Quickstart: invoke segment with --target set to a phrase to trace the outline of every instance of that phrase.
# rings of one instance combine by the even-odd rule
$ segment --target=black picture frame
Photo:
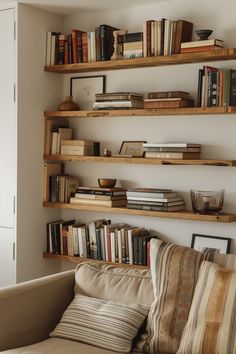
[[[93,104],[95,101],[95,93],[105,93],[106,91],[106,76],[104,75],[93,75],[89,76],[81,76],[71,77],[70,80],[70,96],[73,96],[73,100],[80,105],[80,110],[92,110],[93,108]]]
[[[195,249],[195,250],[203,252],[210,251],[226,254],[230,253],[231,239],[231,238],[217,236],[201,234],[193,233],[192,236],[191,244],[191,248]],[[208,243],[209,240],[209,245]]]

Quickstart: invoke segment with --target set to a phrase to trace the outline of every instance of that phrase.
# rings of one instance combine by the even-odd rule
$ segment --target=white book
[[[51,66],[55,65],[55,60],[56,44],[56,35],[54,34],[52,34],[51,39],[51,48],[50,63]]]
[[[181,43],[181,49],[186,48],[200,47],[204,46],[215,45],[222,47],[223,47],[224,40],[214,39],[209,39],[207,40],[203,40],[188,42]]]
[[[77,226],[73,226],[73,239],[74,251],[74,255],[76,255],[76,256],[80,254],[79,247],[78,232],[78,228]]]
[[[79,243],[80,257],[88,258],[87,257],[87,253],[86,236],[86,231],[85,227],[81,226],[83,227],[78,227],[78,239]]]
[[[113,231],[110,232],[111,244],[111,262],[115,262],[116,261],[115,256],[115,232]]]
[[[201,145],[202,144],[188,143],[144,143],[143,145],[144,149],[146,147],[200,147]]]
[[[128,232],[128,244],[129,260],[129,264],[133,264],[133,246],[132,233],[132,229],[129,229]]]
[[[131,200],[138,201],[142,201],[159,202],[168,202],[172,201],[173,202],[182,201],[183,199],[177,196],[178,197],[164,198],[151,198],[135,196],[132,196],[128,197],[128,202],[133,201]]]
[[[122,263],[122,243],[121,230],[117,230],[117,234],[118,246],[118,262],[121,263]]]
[[[106,260],[106,253],[105,238],[104,228],[100,228],[100,235],[99,233],[100,238],[101,254],[101,256],[102,260]]]
[[[58,134],[57,132],[53,132],[52,135],[52,143],[51,150],[51,154],[57,154],[57,144]]]
[[[96,47],[95,32],[90,32],[90,40],[91,52],[90,61],[96,61]]]
[[[69,225],[68,227],[67,238],[68,256],[74,256],[74,248],[73,231],[73,225]]]
[[[170,41],[171,25],[171,21],[167,19],[165,21],[164,38],[164,55],[169,55],[169,45]]]

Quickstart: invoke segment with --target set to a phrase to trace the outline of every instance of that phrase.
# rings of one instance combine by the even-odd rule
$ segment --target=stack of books
[[[144,108],[178,108],[193,107],[194,105],[194,100],[189,97],[189,93],[181,91],[166,91],[164,92],[149,92],[148,94],[148,98],[144,100]]]
[[[94,152],[94,143],[93,141],[85,140],[62,140],[61,143],[61,154],[64,155],[68,155],[87,156],[93,156]]]
[[[199,144],[185,143],[145,143],[144,142],[143,147],[145,154],[145,158],[176,159],[200,159],[201,149],[201,145]]]
[[[176,211],[185,209],[185,203],[183,199],[178,194],[178,193],[168,189],[141,188],[134,188],[136,189],[131,189],[127,191],[127,207],[131,209],[145,210],[154,211]]]
[[[127,203],[126,190],[122,188],[116,187],[112,188],[90,187],[79,187],[76,191],[75,196],[70,198],[70,203],[74,204],[87,205],[101,206],[110,207],[125,207]]]
[[[65,221],[61,220],[53,222],[47,223],[47,252],[55,254],[59,254],[72,256],[76,256],[111,262],[115,262],[142,265],[150,265],[150,239],[156,236],[150,236],[149,230],[143,228],[120,223],[121,224],[112,224],[111,220],[101,219],[93,221],[88,224],[82,223],[76,223],[74,219]]]
[[[197,107],[219,107],[236,106],[236,70],[230,69],[225,70],[210,66],[205,65],[202,69],[199,69],[198,87],[197,102]]]
[[[79,185],[79,181],[78,178],[68,175],[58,175],[54,174],[49,176],[49,201],[51,202],[68,203],[72,194],[74,194],[76,190]]]
[[[132,58],[143,57],[143,32],[138,32],[134,33],[130,33],[122,35],[118,40],[121,40],[123,44],[123,58]]]
[[[94,111],[95,110],[118,109],[130,109],[143,108],[143,95],[138,93],[128,92],[114,92],[112,93],[98,93],[95,95],[96,99],[96,101],[93,106]]]
[[[205,51],[213,50],[222,49],[224,45],[224,41],[219,39],[208,39],[206,40],[201,40],[189,42],[181,43],[181,48],[180,53],[198,52]]]

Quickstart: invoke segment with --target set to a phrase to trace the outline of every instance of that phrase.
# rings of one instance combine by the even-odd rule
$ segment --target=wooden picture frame
[[[203,252],[210,251],[219,253],[226,254],[230,253],[231,238],[227,238],[223,237],[215,236],[200,234],[194,234],[196,233],[192,234],[191,248],[192,248],[198,251]]]
[[[95,101],[95,94],[98,93],[105,93],[106,89],[106,76],[104,75],[94,75],[90,76],[70,77],[70,96],[73,96],[73,101],[79,104],[80,108],[80,110],[91,110],[93,109],[93,105]]]
[[[144,153],[143,147],[143,143],[146,143],[146,141],[123,141],[120,148],[119,153],[119,155],[126,155],[132,157],[143,157]]]

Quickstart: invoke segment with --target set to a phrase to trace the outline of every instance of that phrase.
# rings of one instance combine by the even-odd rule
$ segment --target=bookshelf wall
[[[190,188],[201,189],[219,189],[225,185],[226,197],[225,205],[226,215],[224,220],[207,220],[190,212],[176,214],[172,217],[164,216],[133,213],[126,210],[96,210],[96,208],[79,208],[69,205],[55,205],[45,204],[46,208],[59,208],[63,218],[75,217],[90,220],[105,216],[115,221],[124,221],[134,225],[147,226],[161,233],[163,237],[173,242],[190,245],[192,232],[197,232],[205,234],[234,237],[236,205],[234,200],[235,188],[234,182],[235,176],[235,159],[233,133],[236,124],[234,107],[214,108],[195,108],[164,110],[105,111],[99,112],[88,111],[76,112],[58,112],[53,108],[44,112],[45,119],[56,117],[69,117],[70,125],[76,129],[78,138],[91,139],[102,142],[116,152],[122,140],[138,140],[159,141],[172,140],[180,141],[187,137],[192,142],[201,142],[205,147],[202,160],[182,161],[169,161],[142,159],[125,159],[94,157],[70,157],[48,155],[43,157],[49,161],[65,161],[69,173],[78,174],[83,185],[89,185],[96,184],[97,177],[117,177],[119,181],[133,187],[156,186],[171,188],[181,192],[187,202],[187,209],[191,211],[189,192]],[[83,76],[95,72],[103,72],[107,78],[107,91],[141,91],[145,92],[158,90],[181,89],[189,92],[195,97],[197,89],[197,76],[198,70],[206,62],[213,66],[225,68],[234,68],[236,55],[235,43],[231,38],[231,48],[205,54],[199,53],[153,58],[147,58],[66,65],[54,67],[45,67],[46,72],[65,74],[64,89],[64,95],[68,93],[68,73],[77,76]],[[72,27],[76,27],[76,21],[87,29],[83,18],[77,15],[66,19],[65,24],[65,31],[69,31]],[[103,12],[95,20],[95,14],[88,14],[91,19],[91,25],[105,22],[109,13]],[[201,24],[201,16],[197,14],[193,17],[193,4],[188,10],[190,17],[185,14],[185,18]],[[165,5],[165,16],[169,17],[174,16],[169,6]],[[146,9],[145,16],[152,16],[153,8],[158,9],[158,5]],[[211,9],[207,4],[206,17],[211,18]],[[141,11],[137,9],[132,13],[139,14],[136,19],[141,21]],[[111,16],[114,25],[118,26],[116,17]],[[119,16],[120,27],[124,24]],[[124,14],[120,9],[117,14]],[[132,23],[128,30],[132,31]]]

